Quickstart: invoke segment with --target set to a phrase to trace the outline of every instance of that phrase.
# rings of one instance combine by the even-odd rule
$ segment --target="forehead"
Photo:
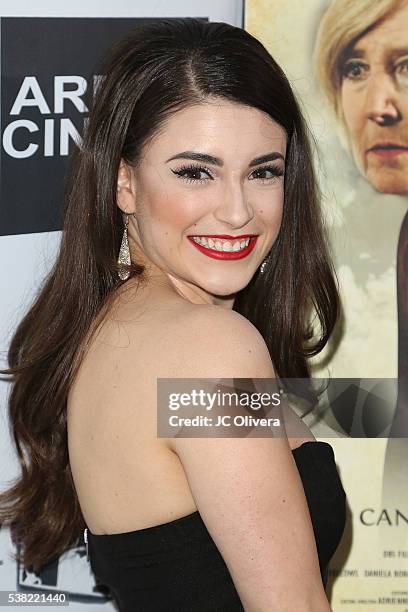
[[[160,149],[164,153],[196,149],[202,152],[209,151],[216,154],[217,152],[225,158],[241,153],[245,159],[248,155],[275,150],[284,153],[286,145],[286,131],[268,115],[258,109],[226,100],[217,100],[187,107],[172,114],[163,125],[158,133],[150,142],[145,153],[155,153]]]
[[[403,53],[408,53],[408,4],[405,5],[380,22],[380,23],[366,34],[357,40],[353,48],[353,52],[359,52],[362,54],[366,52],[382,52],[395,50],[399,55]]]

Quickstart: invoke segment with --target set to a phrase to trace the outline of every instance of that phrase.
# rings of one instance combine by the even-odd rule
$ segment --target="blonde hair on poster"
[[[354,45],[357,40],[374,28],[382,21],[407,4],[408,0],[333,0],[321,19],[317,33],[313,57],[315,75],[321,86],[337,118],[344,128],[344,120],[342,108],[340,101],[340,91],[342,79],[342,59],[346,50]]]

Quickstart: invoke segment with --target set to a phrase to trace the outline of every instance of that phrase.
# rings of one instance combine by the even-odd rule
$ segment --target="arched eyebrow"
[[[357,48],[352,47],[350,48],[346,48],[342,55],[342,60],[344,62],[351,58],[362,59],[366,58],[366,50],[358,48],[358,43],[356,43]],[[390,46],[386,51],[385,56],[392,61],[399,58],[399,57],[408,55],[408,47],[405,46],[401,47],[394,47]]]
[[[404,46],[405,47],[391,48],[389,51],[389,56],[391,60],[395,60],[398,59],[403,56],[407,56],[408,54],[408,47]]]
[[[222,167],[224,164],[220,158],[206,154],[197,152],[189,151],[184,151],[173,156],[166,160],[166,163],[173,160],[178,159],[188,159],[196,161],[200,161],[204,163],[211,164]],[[255,166],[260,164],[279,159],[285,161],[284,155],[276,151],[258,157],[254,159],[249,163],[249,167]]]
[[[365,51],[360,49],[356,49],[353,47],[347,47],[343,52],[341,55],[341,59],[342,61],[346,61],[351,58],[364,58],[365,56]]]
[[[285,161],[284,157],[281,153],[277,152],[272,152],[261,156],[254,159],[249,163],[249,167],[250,167],[271,161],[275,161],[277,159],[282,159],[280,160]]]

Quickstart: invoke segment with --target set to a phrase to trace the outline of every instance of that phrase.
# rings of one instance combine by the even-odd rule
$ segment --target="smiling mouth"
[[[218,236],[188,236],[189,241],[202,253],[210,257],[217,259],[240,259],[247,256],[252,251],[258,236],[256,235],[248,235],[237,238],[222,238]]]

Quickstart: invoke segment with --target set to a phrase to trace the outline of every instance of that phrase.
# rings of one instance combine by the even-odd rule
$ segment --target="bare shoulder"
[[[269,351],[261,334],[251,322],[242,315],[235,311],[217,306],[207,305],[195,305],[188,308],[179,316],[170,321],[166,333],[167,339],[175,368],[174,376],[186,377],[230,378],[234,377],[251,378],[275,378],[275,373]]]
[[[174,437],[168,439],[169,448],[178,456],[184,470],[193,499],[200,514],[228,567],[245,609],[272,609],[289,610],[292,602],[298,610],[305,597],[316,603],[306,610],[317,609],[326,610],[311,522],[303,489],[290,449],[287,438]],[[275,374],[269,353],[261,334],[250,322],[238,313],[215,307],[190,309],[181,320],[174,320],[169,327],[170,356],[175,364],[173,376],[184,378],[274,378]],[[293,600],[288,602],[288,592]],[[294,562],[300,558],[303,563]]]

